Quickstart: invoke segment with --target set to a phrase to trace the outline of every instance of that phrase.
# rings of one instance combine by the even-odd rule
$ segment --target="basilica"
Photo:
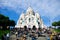
[[[34,28],[32,27],[40,28],[44,28],[44,25],[40,15],[38,14],[40,13],[35,13],[31,7],[29,7],[26,12],[21,14],[18,20],[16,26],[15,24],[15,28],[24,28],[26,26],[28,28]]]

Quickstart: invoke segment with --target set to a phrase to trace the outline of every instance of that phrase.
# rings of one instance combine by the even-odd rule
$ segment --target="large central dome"
[[[28,28],[33,28],[35,25],[36,28],[40,28],[38,27],[43,28],[44,28],[42,19],[41,18],[39,14],[40,13],[35,13],[31,7],[29,7],[26,12],[27,13],[23,13],[19,16],[21,17],[19,18],[15,27],[18,28],[24,28],[26,26]]]

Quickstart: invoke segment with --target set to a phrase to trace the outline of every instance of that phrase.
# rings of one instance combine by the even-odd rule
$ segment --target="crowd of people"
[[[11,30],[11,32],[7,34],[5,34],[2,36],[2,40],[9,40],[9,37],[14,34],[16,35],[16,40],[27,40],[28,38],[28,37],[32,39],[30,40],[37,40],[39,36],[40,37],[46,37],[46,40],[60,40],[60,33],[53,32],[49,30],[45,29],[37,29],[25,28],[18,28],[20,29],[13,28],[15,29]],[[48,35],[42,35],[46,33]]]
[[[16,28],[13,33],[13,30],[12,33],[17,35],[15,36],[17,37],[24,37],[22,38],[27,39],[27,37],[33,38],[31,39],[33,40],[37,40],[37,38],[41,36],[45,37],[45,35],[40,35],[43,34],[47,31],[43,30],[42,32],[42,29],[37,29],[25,28],[21,28],[17,30]]]

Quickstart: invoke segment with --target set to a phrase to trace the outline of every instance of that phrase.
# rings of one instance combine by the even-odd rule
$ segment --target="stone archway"
[[[24,27],[25,31],[27,28],[26,24]]]
[[[34,24],[32,28],[34,30],[36,30],[36,26]]]

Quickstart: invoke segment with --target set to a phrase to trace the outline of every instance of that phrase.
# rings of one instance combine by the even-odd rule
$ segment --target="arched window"
[[[31,18],[29,18],[29,22],[31,22]]]
[[[38,22],[39,28],[42,28],[40,26],[40,22]]]

